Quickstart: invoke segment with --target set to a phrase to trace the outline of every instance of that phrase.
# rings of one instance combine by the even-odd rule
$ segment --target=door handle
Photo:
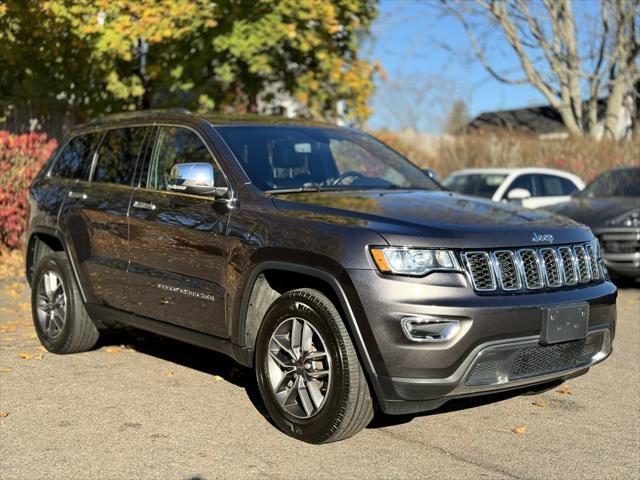
[[[87,199],[87,194],[80,192],[69,191],[68,196],[69,198],[85,200]]]
[[[133,206],[134,208],[150,210],[154,210],[156,209],[156,205],[152,203],[148,202],[144,202],[136,200],[135,202],[134,200]]]

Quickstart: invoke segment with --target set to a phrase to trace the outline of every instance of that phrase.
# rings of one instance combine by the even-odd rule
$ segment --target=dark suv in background
[[[607,278],[596,239],[588,228],[564,218],[447,192],[399,154],[361,131],[285,119],[206,117],[177,111],[114,115],[82,126],[70,134],[34,182],[30,191],[31,210],[26,271],[32,289],[33,317],[40,341],[50,351],[63,354],[94,348],[103,329],[120,324],[131,325],[225,353],[243,365],[255,368],[259,389],[273,421],[290,436],[314,443],[336,441],[353,435],[370,423],[375,407],[388,414],[412,413],[436,408],[450,399],[507,389],[541,390],[558,381],[581,374],[610,354],[615,330],[616,288]]]

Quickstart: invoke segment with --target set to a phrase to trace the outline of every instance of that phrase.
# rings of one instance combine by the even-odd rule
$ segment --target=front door
[[[137,314],[221,337],[229,337],[225,324],[225,276],[227,261],[227,229],[230,212],[227,201],[205,196],[176,193],[168,189],[167,180],[171,168],[178,163],[209,163],[213,165],[217,186],[228,186],[227,181],[212,154],[200,136],[194,131],[185,127],[158,127],[155,136],[155,143],[140,182],[140,187],[134,192],[129,219],[129,256],[127,310]]]

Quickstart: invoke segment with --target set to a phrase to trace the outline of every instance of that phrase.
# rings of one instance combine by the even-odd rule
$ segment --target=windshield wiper
[[[289,188],[285,188],[266,190],[265,193],[276,194],[301,193],[299,192],[317,192],[321,191],[321,187],[316,183],[308,182],[310,183],[306,183],[299,187]]]

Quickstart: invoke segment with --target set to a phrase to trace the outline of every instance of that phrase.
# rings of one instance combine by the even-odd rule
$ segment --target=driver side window
[[[517,188],[525,189],[530,192],[531,196],[535,196],[536,194],[534,186],[534,179],[533,175],[521,175],[514,180],[513,180],[511,184],[503,196],[506,199],[511,191]]]
[[[158,190],[168,190],[168,180],[172,167],[177,164],[188,163],[210,163],[213,167],[216,186],[227,186],[223,176],[217,164],[201,138],[194,131],[181,127],[161,127],[158,131],[155,146],[153,150],[147,177],[147,188]]]

